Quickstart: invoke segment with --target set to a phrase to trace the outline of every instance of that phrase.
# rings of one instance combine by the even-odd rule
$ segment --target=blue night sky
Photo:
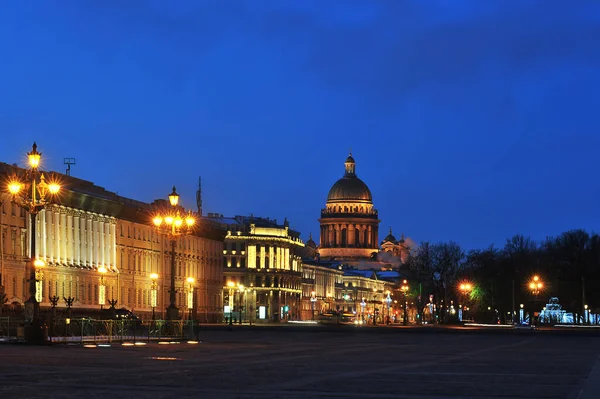
[[[0,14],[0,161],[20,163],[36,139],[49,169],[63,171],[63,157],[77,158],[72,174],[129,197],[148,202],[167,195],[175,183],[186,207],[194,207],[197,178],[202,174],[205,212],[260,215],[283,220],[287,215],[292,227],[318,238],[318,217],[331,185],[343,175],[343,163],[350,147],[357,162],[357,173],[370,187],[381,218],[380,239],[390,226],[417,241],[456,240],[467,249],[501,243],[516,232],[540,239],[573,228],[597,229],[600,223],[600,182],[597,162],[600,144],[600,3],[596,1],[511,0],[316,1],[200,1],[3,1]]]

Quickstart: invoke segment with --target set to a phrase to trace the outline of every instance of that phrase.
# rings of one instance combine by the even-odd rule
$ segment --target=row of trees
[[[497,314],[501,320],[505,321],[512,309],[522,304],[530,311],[540,311],[550,297],[558,297],[564,310],[582,315],[587,304],[593,313],[600,304],[600,290],[596,289],[600,279],[600,236],[581,230],[571,230],[554,237],[549,237],[540,243],[519,234],[507,239],[503,248],[490,247],[465,253],[458,243],[452,242],[435,243],[423,242],[407,263],[411,276],[413,291],[418,284],[418,292],[414,291],[417,306],[421,311],[429,300],[429,294],[433,295],[440,320],[448,320],[447,306],[453,301],[455,305],[466,304],[470,307],[471,315],[476,315],[481,319],[492,319]],[[539,276],[544,285],[538,294],[533,293],[528,284],[534,275]],[[473,288],[465,299],[458,288],[462,282],[470,282]]]

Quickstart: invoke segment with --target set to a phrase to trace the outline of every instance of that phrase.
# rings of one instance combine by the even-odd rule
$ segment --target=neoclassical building
[[[222,260],[223,272],[222,289],[225,316],[248,322],[299,320],[300,316],[302,287],[302,253],[304,246],[299,233],[290,229],[287,220],[282,225],[273,220],[263,218],[239,216],[228,218],[218,214],[210,213],[202,220],[209,220],[227,231],[224,241]]]
[[[152,226],[152,214],[154,205],[122,197],[88,181],[57,173],[44,172],[61,182],[61,192],[55,203],[40,211],[36,220],[36,239],[35,254],[31,254],[31,219],[25,210],[12,203],[10,195],[0,191],[0,294],[5,293],[8,307],[19,308],[29,296],[27,284],[30,257],[45,261],[41,283],[40,303],[42,311],[51,305],[50,298],[58,297],[58,308],[65,308],[64,298],[72,298],[74,315],[92,315],[99,318],[98,310],[109,307],[109,301],[117,301],[116,307],[128,309],[145,318],[151,316],[151,273],[158,273],[156,313],[161,318],[168,303],[168,293],[170,277],[170,250],[168,240],[156,232]],[[220,231],[200,224],[191,235],[180,238],[177,243],[176,274],[177,304],[183,314],[187,314],[185,293],[187,277],[194,277],[194,313],[199,320],[219,322],[222,318],[221,288],[222,272],[220,261],[223,248],[222,242],[224,234]],[[0,180],[5,182],[18,168],[0,162]]]
[[[350,153],[345,162],[345,174],[331,188],[328,194],[326,206],[321,212],[320,225],[320,245],[318,251],[321,259],[342,259],[346,260],[371,258],[379,252],[378,229],[379,224],[378,213],[374,206],[371,192],[366,184],[357,177],[355,160]]]

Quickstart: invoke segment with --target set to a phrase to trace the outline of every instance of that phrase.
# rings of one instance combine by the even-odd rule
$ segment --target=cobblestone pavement
[[[600,382],[586,381],[596,362],[600,351],[600,338],[591,336],[546,336],[538,334],[425,334],[406,332],[380,334],[376,332],[356,333],[351,330],[334,332],[257,330],[203,331],[200,344],[151,344],[136,346],[89,347],[69,346],[36,347],[21,345],[0,345],[0,398],[258,398],[501,398],[577,398],[584,386],[588,397],[600,398],[600,393],[590,396],[590,386],[600,388]]]

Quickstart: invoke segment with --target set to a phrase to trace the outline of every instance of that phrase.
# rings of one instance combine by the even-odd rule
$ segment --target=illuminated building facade
[[[170,255],[167,242],[155,233],[151,225],[152,205],[119,196],[87,181],[55,173],[61,183],[62,190],[57,202],[40,211],[36,221],[36,257],[44,261],[41,298],[41,309],[50,307],[52,297],[58,297],[58,308],[64,307],[64,298],[73,298],[74,314],[99,316],[97,312],[102,308],[109,309],[111,300],[117,300],[116,308],[127,308],[144,318],[151,314],[150,298],[151,272],[160,275],[159,286],[161,291],[156,309],[160,314],[166,306],[162,291],[167,290]],[[196,278],[195,295],[195,311],[199,320],[218,321],[222,318],[220,287],[222,276],[219,260],[222,252],[222,232],[199,225],[196,233],[180,240],[177,252],[180,257],[177,280],[182,293],[182,281],[189,276]],[[0,198],[3,202],[0,211],[0,268],[2,289],[6,295],[8,307],[18,309],[28,297],[26,265],[30,255],[30,217],[24,210],[11,203],[11,196],[2,192]],[[16,167],[0,163],[0,180],[5,181]],[[185,300],[179,300],[180,307],[185,311]]]
[[[290,229],[287,219],[282,226],[273,220],[261,218],[237,216],[233,218],[226,218],[221,215],[209,213],[205,218],[227,230],[224,242],[222,259],[223,265],[223,278],[222,282],[225,316],[239,321],[250,322],[257,322],[299,320],[302,288],[302,263],[301,256],[304,245],[297,232]]]
[[[378,227],[379,223],[378,212],[374,207],[371,192],[365,183],[357,177],[355,169],[355,161],[350,153],[345,162],[345,174],[331,188],[328,194],[326,206],[321,212],[320,225],[320,245],[318,251],[321,259],[364,259],[373,257],[379,252],[378,239]]]
[[[309,320],[313,319],[320,314],[332,311],[337,309],[337,305],[342,299],[343,277],[343,271],[335,267],[326,266],[314,261],[303,261],[302,280],[302,306],[301,314],[303,320]]]
[[[386,254],[390,254],[394,257],[398,259],[403,263],[406,263],[410,254],[412,248],[414,248],[414,243],[409,239],[405,240],[403,233],[398,241],[392,233],[392,229],[390,228],[389,234],[385,237],[381,244],[381,252]]]

